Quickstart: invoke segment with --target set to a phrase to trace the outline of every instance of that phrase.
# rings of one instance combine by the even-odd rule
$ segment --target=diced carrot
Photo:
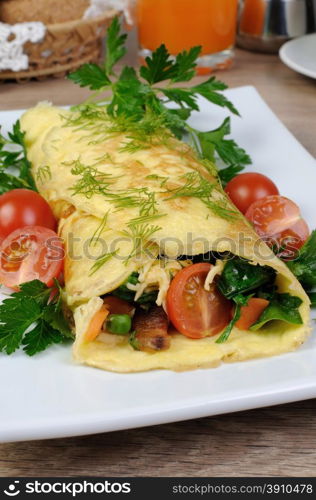
[[[96,313],[90,322],[88,329],[85,335],[85,339],[87,342],[91,342],[96,339],[96,338],[100,333],[102,329],[102,326],[104,322],[109,314],[109,310],[103,305],[100,310],[96,312]]]
[[[247,305],[241,307],[241,314],[239,319],[236,323],[236,327],[242,330],[248,330],[260,317],[262,313],[267,307],[269,305],[269,301],[265,299],[259,298],[250,298]]]

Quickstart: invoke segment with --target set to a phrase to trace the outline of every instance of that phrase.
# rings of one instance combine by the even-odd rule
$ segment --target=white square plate
[[[312,336],[304,346],[294,353],[276,357],[226,365],[214,369],[177,373],[162,371],[126,375],[109,373],[87,367],[74,365],[70,348],[57,346],[31,359],[20,352],[9,357],[0,353],[1,408],[0,413],[0,441],[11,441],[69,436],[118,430],[195,418],[306,399],[316,397],[316,340]],[[232,117],[233,138],[252,155],[253,165],[250,169],[266,174],[278,185],[282,193],[298,203],[311,228],[316,228],[315,210],[316,161],[296,140],[266,105],[254,88],[244,87],[227,91],[227,95],[240,111],[242,118]],[[201,99],[201,112],[192,116],[192,123],[198,128],[207,130],[219,125],[227,113]],[[20,115],[21,111],[0,112],[0,121],[5,132]]]

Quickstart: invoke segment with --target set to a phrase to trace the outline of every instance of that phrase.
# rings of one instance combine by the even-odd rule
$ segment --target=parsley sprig
[[[219,128],[204,132],[194,129],[187,124],[187,120],[193,111],[199,111],[198,97],[201,96],[216,105],[225,108],[235,115],[239,115],[238,111],[222,92],[228,87],[213,76],[203,83],[189,87],[181,87],[181,83],[190,81],[195,76],[196,62],[202,48],[198,46],[182,52],[175,58],[171,57],[165,45],[161,45],[151,56],[146,58],[145,63],[137,72],[134,68],[126,66],[117,74],[114,67],[126,53],[126,35],[120,34],[120,24],[118,18],[115,18],[108,31],[105,63],[100,66],[96,64],[86,64],[67,77],[82,87],[87,87],[96,92],[85,103],[77,108],[81,111],[84,120],[98,113],[98,109],[106,107],[108,117],[115,118],[121,125],[121,131],[131,132],[130,137],[132,141],[128,146],[131,151],[143,147],[147,143],[152,144],[150,137],[161,134],[166,128],[181,140],[188,135],[201,158],[214,162],[220,159],[226,168],[219,170],[219,176],[224,184],[252,161],[247,153],[232,140],[226,138],[230,133],[230,117],[226,118]],[[111,99],[99,97],[106,91],[111,91],[112,95]]]
[[[13,126],[13,130],[9,133],[7,138],[0,134],[0,194],[2,194],[13,189],[20,188],[25,188],[37,191],[34,180],[31,173],[31,165],[27,158],[26,149],[24,141],[24,137],[25,133],[21,131],[19,119]]]
[[[52,344],[57,344],[62,342],[69,338],[72,338],[72,334],[64,317],[61,302],[61,288],[56,280],[54,289],[48,287],[38,279],[30,282],[20,285],[20,291],[14,293],[0,305],[0,352],[11,354],[21,347],[30,357],[35,354],[44,350]]]

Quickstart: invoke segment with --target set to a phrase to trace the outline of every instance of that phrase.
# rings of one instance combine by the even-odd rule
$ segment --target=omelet
[[[68,111],[44,103],[26,112],[21,119],[28,155],[39,192],[49,203],[59,221],[59,231],[66,244],[64,300],[74,313],[76,338],[73,349],[74,360],[103,369],[120,372],[135,372],[156,369],[185,370],[217,366],[222,362],[241,361],[293,351],[306,340],[310,332],[309,317],[310,310],[309,299],[300,284],[288,268],[255,233],[249,223],[237,210],[221,188],[213,165],[200,159],[190,146],[163,132],[160,137],[144,138],[144,143],[101,115],[85,121],[76,110]],[[280,293],[289,293],[301,299],[299,310],[302,320],[301,324],[292,324],[282,321],[270,321],[263,331],[244,331],[234,327],[227,342],[219,344],[216,336],[193,340],[173,331],[169,350],[155,352],[136,351],[125,338],[111,338],[101,335],[92,341],[87,341],[86,334],[93,319],[103,304],[103,296],[112,292],[125,282],[131,274],[137,272],[140,277],[135,292],[140,294],[148,287],[158,287],[157,304],[163,307],[171,279],[185,263],[181,260],[183,256],[191,257],[212,252],[237,255],[254,265],[268,266],[276,271],[276,283]]]

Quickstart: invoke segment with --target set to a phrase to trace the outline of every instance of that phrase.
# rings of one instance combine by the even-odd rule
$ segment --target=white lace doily
[[[124,11],[127,20],[129,23],[129,11],[128,7],[131,0],[90,0],[91,4],[85,12],[83,18],[86,19],[93,18],[99,16],[103,14],[105,10],[110,9],[114,9]]]
[[[29,62],[28,57],[24,52],[24,44],[29,41],[29,42],[36,43],[42,41],[46,32],[46,28],[43,23],[39,22],[18,23],[14,25],[5,24],[0,22],[0,71],[4,70],[8,70],[16,72],[28,69]]]

